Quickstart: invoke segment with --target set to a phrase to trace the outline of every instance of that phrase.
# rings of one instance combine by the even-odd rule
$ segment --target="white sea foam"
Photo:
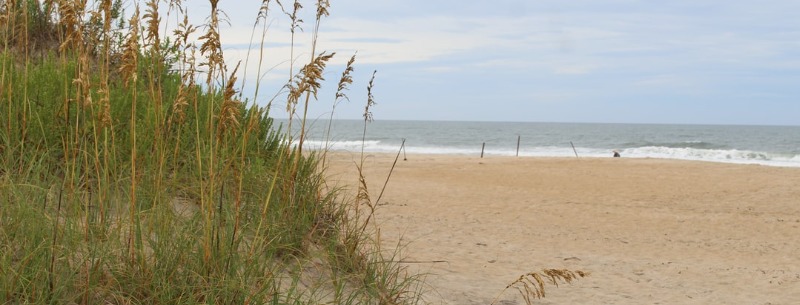
[[[365,151],[384,152],[384,148],[388,149],[388,147],[384,147],[381,142],[376,140],[360,141],[328,141],[330,142],[315,140],[308,140],[304,142],[304,147],[319,150],[327,147],[331,150],[358,151],[360,151],[362,147],[362,142]],[[296,146],[297,141],[293,142]]]
[[[658,146],[645,146],[619,150],[623,157],[630,158],[655,158],[743,164],[758,164],[770,166],[791,167],[800,167],[800,155],[785,155],[770,153],[735,149],[727,150],[691,148],[677,148]],[[521,147],[518,156],[525,157],[574,157],[576,152],[581,157],[612,157],[613,148],[596,148],[576,147],[574,152],[572,147],[550,146],[542,147]],[[473,147],[419,146],[409,145],[404,148],[406,153],[419,154],[439,154],[470,155],[479,156],[481,152],[481,146],[477,145]],[[365,152],[384,153],[398,152],[401,148],[399,143],[385,143],[375,140],[363,142]],[[362,141],[333,141],[329,143],[330,150],[361,151]],[[516,148],[487,146],[484,151],[485,156],[517,156]],[[325,141],[307,141],[305,145],[313,149],[322,149],[325,145]]]
[[[728,150],[682,148],[651,147],[630,148],[623,150],[623,154],[627,156],[641,158],[651,158],[674,159],[703,161],[744,164],[757,164],[773,166],[792,167],[800,167],[800,156],[794,155],[785,155],[762,152],[734,149]]]
[[[611,157],[613,149],[620,151],[623,158],[655,158],[750,164],[790,167],[800,167],[800,126],[735,126],[687,125],[609,124],[554,123],[414,121],[377,121],[370,123],[363,146],[366,152],[396,153],[400,148],[402,139],[407,139],[405,149],[406,153],[439,154],[452,154],[480,156],[482,144],[486,143],[484,155],[516,156],[519,141],[519,156],[546,157],[574,157],[572,142],[581,157]],[[307,141],[303,144],[310,149],[323,149],[361,151],[364,132],[363,121],[336,120],[331,134],[331,142],[324,142],[325,130],[309,130]]]

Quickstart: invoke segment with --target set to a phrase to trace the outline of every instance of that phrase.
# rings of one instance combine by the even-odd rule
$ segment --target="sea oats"
[[[347,95],[343,92],[347,90],[348,85],[352,84],[353,80],[351,74],[354,70],[353,65],[356,57],[355,53],[350,59],[346,65],[346,67],[342,74],[337,87],[336,98],[335,102],[341,99],[348,99]]]
[[[356,200],[328,187],[316,153],[302,154],[273,122],[257,97],[247,109],[242,96],[246,62],[229,71],[223,56],[222,3],[243,4],[229,1],[209,0],[211,12],[201,30],[190,24],[182,0],[0,0],[0,47],[6,51],[0,59],[0,89],[4,100],[0,122],[0,198],[13,204],[0,210],[0,230],[19,234],[0,234],[0,269],[13,271],[15,277],[0,278],[1,296],[8,304],[68,301],[82,304],[129,303],[144,299],[150,303],[171,303],[178,296],[187,303],[269,303],[275,300],[296,304],[413,304],[419,300],[418,280],[381,251],[379,234],[366,230],[378,201],[372,203],[363,171],[359,183],[363,186],[359,203],[371,208],[352,218]],[[289,77],[294,101],[316,99],[324,83],[324,70],[334,55],[311,48],[307,65],[297,65]],[[346,90],[353,82],[353,56],[340,77],[334,101],[347,100]],[[293,33],[303,28],[299,0],[289,10]],[[328,15],[329,1],[307,1],[316,4],[315,42],[320,19]],[[258,20],[264,21],[264,34],[273,20],[267,20],[268,4],[280,1],[262,0]],[[305,286],[309,268],[293,268],[307,262],[314,264],[320,278]],[[167,14],[158,10],[169,3]],[[175,6],[181,14],[170,15]],[[274,96],[286,94],[279,88]]]
[[[158,0],[149,0],[146,5],[147,7],[145,13],[142,17],[146,25],[145,30],[144,39],[149,42],[149,46],[153,49],[153,52],[157,53],[160,46],[159,30],[158,28],[161,21],[158,10]]]
[[[549,280],[550,283],[558,287],[559,282],[563,282],[570,283],[580,277],[586,277],[590,273],[578,270],[572,271],[565,269],[544,269],[540,272],[530,272],[522,275],[516,280],[509,284],[505,288],[495,299],[491,304],[495,304],[503,293],[512,287],[519,291],[520,294],[527,305],[531,305],[534,299],[540,299],[546,297],[545,286],[545,280]]]
[[[63,53],[68,49],[75,48],[83,43],[82,38],[83,38],[81,17],[85,11],[86,0],[59,0],[58,4],[60,19],[60,25],[65,32],[63,41],[59,47],[59,51]]]
[[[330,6],[330,4],[328,0],[318,0],[316,6],[317,4],[317,10],[316,17],[318,20],[322,17],[325,16],[329,16],[329,12],[328,9]]]
[[[289,94],[287,100],[287,111],[293,114],[300,99],[304,94],[309,93],[317,98],[318,89],[321,87],[321,83],[324,79],[323,74],[326,64],[336,53],[327,54],[324,52],[319,55],[310,63],[304,66],[294,78],[293,83],[287,85],[289,88]]]
[[[203,41],[200,47],[200,51],[202,55],[206,56],[206,62],[200,64],[201,68],[203,66],[208,67],[206,83],[210,86],[216,72],[224,70],[224,58],[222,53],[222,49],[219,31],[219,13],[217,7],[218,0],[209,0],[212,3],[210,20],[207,26],[206,33],[198,38],[199,40]]]
[[[130,19],[129,24],[131,24],[130,30],[122,53],[121,65],[119,71],[122,76],[123,81],[129,86],[131,85],[131,80],[134,84],[137,80],[138,71],[139,40],[139,32],[138,28],[139,18],[139,9],[137,5],[134,13]]]
[[[223,103],[220,109],[218,119],[219,121],[217,134],[218,138],[222,138],[223,134],[234,131],[239,125],[238,117],[240,116],[240,102],[234,99],[236,92],[234,88],[237,80],[236,74],[240,66],[240,62],[231,73],[226,83],[225,88],[223,91]]]
[[[371,110],[372,107],[376,104],[374,98],[373,93],[374,81],[377,70],[373,72],[373,74],[368,84],[367,91],[367,103],[363,115],[365,121],[370,123],[373,119],[373,116]]]

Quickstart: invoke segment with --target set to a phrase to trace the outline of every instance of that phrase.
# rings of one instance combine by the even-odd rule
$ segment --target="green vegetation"
[[[421,282],[383,252],[367,226],[375,209],[359,210],[361,203],[372,207],[368,194],[349,199],[327,186],[317,154],[295,146],[291,124],[285,131],[274,127],[268,109],[247,101],[236,90],[238,65],[232,69],[222,59],[218,0],[209,0],[211,8],[205,26],[190,25],[187,18],[170,37],[160,31],[159,0],[148,1],[125,20],[120,0],[7,0],[0,4],[0,303],[77,304],[217,304],[411,304],[419,302]],[[285,88],[289,113],[302,112],[298,143],[303,143],[306,111],[311,98],[316,99],[323,69],[331,54],[320,53],[297,71]],[[255,21],[264,26],[273,9],[283,10],[292,20],[292,33],[298,27],[300,3],[285,6],[265,0]],[[327,16],[328,1],[316,1],[315,41],[320,19]],[[335,101],[345,98],[342,91],[350,82],[351,60],[342,76]],[[186,14],[181,0],[170,0],[170,13]],[[197,44],[189,37],[202,29]]]

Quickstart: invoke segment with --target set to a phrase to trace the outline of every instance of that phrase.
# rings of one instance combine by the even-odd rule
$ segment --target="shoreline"
[[[428,154],[409,154],[406,162],[401,153],[376,215],[382,239],[387,250],[400,244],[403,257],[410,261],[443,261],[447,263],[408,264],[409,270],[426,273],[432,291],[425,300],[435,304],[488,304],[510,283],[524,273],[545,268],[562,268],[590,272],[591,276],[578,280],[571,285],[547,286],[547,298],[539,300],[540,304],[600,303],[611,304],[709,304],[714,303],[787,304],[800,298],[800,292],[790,288],[800,286],[800,270],[794,257],[800,248],[794,237],[800,232],[800,209],[795,198],[800,198],[800,172],[797,168],[649,158],[487,157]],[[397,153],[366,153],[364,173],[371,191],[379,193]],[[359,153],[330,152],[328,176],[333,180],[352,187],[357,182],[353,164]],[[509,290],[499,298],[505,304],[524,304],[516,291]]]
[[[760,166],[772,168],[780,168],[800,170],[800,164],[794,165],[782,165],[775,163],[741,162],[729,162],[714,160],[690,159],[632,156],[621,155],[618,159],[613,157],[613,151],[609,150],[608,156],[599,156],[591,155],[575,157],[571,156],[525,155],[516,156],[512,155],[489,153],[485,153],[484,157],[480,157],[480,152],[476,153],[420,153],[414,152],[405,154],[408,156],[414,156],[428,158],[444,158],[483,159],[532,159],[555,160],[604,160],[608,159],[631,160],[650,160],[670,162],[692,162],[741,166]],[[390,157],[393,159],[397,154],[397,152],[372,151],[364,151],[365,157]],[[354,161],[361,151],[354,151],[343,149],[330,149],[328,155],[351,155]],[[399,161],[403,161],[403,154],[401,151]],[[317,152],[321,154],[322,150],[314,149]]]

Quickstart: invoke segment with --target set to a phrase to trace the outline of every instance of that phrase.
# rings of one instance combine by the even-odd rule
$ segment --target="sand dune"
[[[483,159],[463,156],[409,155],[407,160],[398,162],[377,214],[383,240],[387,246],[404,245],[403,253],[410,269],[429,274],[427,281],[432,288],[425,299],[434,304],[488,304],[511,282],[523,273],[548,268],[564,268],[591,272],[591,276],[568,285],[547,287],[548,296],[536,304],[800,304],[800,169],[649,159],[583,159],[491,157]],[[372,194],[378,194],[395,156],[378,154],[367,156],[365,172]],[[328,173],[343,184],[356,185],[355,154],[336,153]],[[514,289],[501,295],[498,304],[525,304]]]

